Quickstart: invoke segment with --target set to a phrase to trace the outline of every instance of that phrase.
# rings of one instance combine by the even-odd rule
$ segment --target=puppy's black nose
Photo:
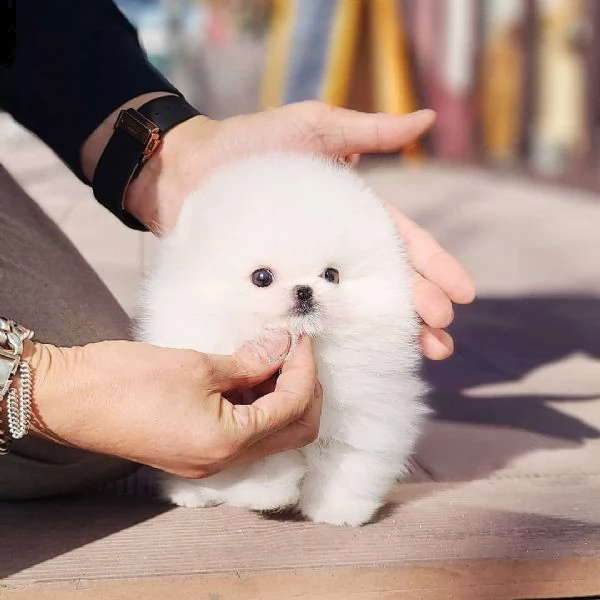
[[[299,301],[307,301],[311,300],[313,295],[313,289],[309,286],[297,286],[293,289]]]

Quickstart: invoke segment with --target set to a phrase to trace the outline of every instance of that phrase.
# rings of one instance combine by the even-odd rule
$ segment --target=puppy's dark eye
[[[273,273],[269,269],[265,268],[259,268],[253,272],[251,276],[251,280],[254,285],[258,287],[268,287],[273,283],[274,279]]]
[[[337,284],[339,283],[339,271],[334,268],[330,267],[326,269],[325,270],[321,276],[330,283]]]

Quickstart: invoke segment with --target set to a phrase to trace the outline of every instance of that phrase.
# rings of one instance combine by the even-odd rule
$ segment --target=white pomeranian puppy
[[[278,454],[247,465],[236,466],[205,479],[190,480],[164,475],[162,493],[173,503],[191,508],[222,504],[272,511],[295,506],[308,520],[355,527],[371,521],[395,481],[403,472],[418,436],[421,419],[427,411],[423,402],[424,386],[420,378],[419,323],[412,304],[412,272],[391,217],[376,196],[352,170],[325,159],[289,154],[252,156],[219,169],[186,201],[176,229],[158,243],[155,267],[144,283],[140,299],[138,339],[158,345],[214,353],[230,354],[247,341],[259,339],[271,330],[285,328],[295,336],[306,334],[313,336],[324,400],[318,440],[303,449]]]

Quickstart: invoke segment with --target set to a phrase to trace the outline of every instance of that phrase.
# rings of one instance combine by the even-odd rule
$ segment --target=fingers
[[[389,202],[386,206],[404,240],[413,266],[424,278],[435,284],[454,302],[460,304],[467,304],[473,301],[475,296],[475,290],[473,282],[459,262],[442,248],[431,235],[394,207]]]
[[[263,438],[236,456],[231,464],[256,460],[272,454],[302,447],[314,441],[318,435],[323,399],[323,391],[321,385],[317,380],[313,393],[313,398],[308,410],[305,415],[274,433]]]
[[[346,156],[358,153],[375,153],[394,152],[411,143],[431,127],[435,121],[435,113],[429,109],[403,115],[396,115],[380,113],[366,113],[320,104],[301,103],[295,106],[295,110],[313,110],[310,120],[316,137],[322,147],[317,149],[327,154]]]
[[[450,335],[441,329],[437,329],[424,325],[422,329],[420,342],[423,355],[432,360],[443,360],[451,356],[454,350],[454,346],[453,341]]]
[[[259,383],[248,390],[230,390],[222,395],[233,404],[251,404],[258,398],[267,394],[272,393],[275,389],[277,379],[277,375],[276,373],[264,381]]]
[[[290,336],[286,333],[279,333],[255,343],[248,343],[231,355],[223,355],[209,354],[205,355],[199,367],[199,375],[203,381],[203,385],[216,392],[225,392],[253,387],[267,380],[277,371],[290,348]]]
[[[300,340],[292,353],[282,367],[281,372],[273,392],[261,397],[250,407],[244,407],[255,413],[254,419],[257,436],[263,437],[278,430],[306,414],[314,397],[314,393],[317,377],[317,370],[310,338],[305,337]]]
[[[454,346],[452,337],[443,330],[452,323],[454,316],[452,304],[449,298],[438,286],[415,273],[414,289],[415,307],[419,315],[424,322],[421,333],[421,348],[423,355],[432,360],[444,360],[453,354]]]
[[[475,290],[473,282],[459,262],[442,248],[431,235],[391,205],[386,206],[405,242],[410,259],[416,272],[414,283],[414,296],[415,308],[424,323],[421,334],[421,347],[423,355],[432,360],[444,360],[454,352],[454,344],[451,336],[443,330],[452,323],[454,316],[452,302],[459,304],[468,304],[474,300]]]
[[[415,273],[413,289],[415,308],[422,320],[429,326],[442,329],[447,327],[453,322],[454,314],[452,303],[449,298],[440,287],[424,278],[419,273]]]
[[[276,374],[271,377],[263,382],[259,383],[258,385],[254,386],[253,391],[256,397],[260,397],[273,392],[275,389],[277,378]]]
[[[304,337],[299,342],[282,367],[281,372],[273,392],[257,399],[253,404],[233,407],[232,416],[236,423],[240,442],[246,445],[252,444],[278,431],[308,414],[315,399],[315,391],[317,384],[317,369],[310,338]]]
[[[347,164],[352,167],[357,167],[360,161],[361,156],[358,152],[353,154],[349,155],[346,159]]]

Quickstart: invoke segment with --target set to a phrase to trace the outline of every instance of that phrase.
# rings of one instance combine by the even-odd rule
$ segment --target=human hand
[[[370,114],[329,106],[320,102],[308,101],[288,105],[253,114],[241,115],[218,121],[202,116],[195,117],[175,127],[165,135],[160,150],[151,157],[135,180],[130,183],[125,201],[125,208],[156,234],[166,233],[175,225],[183,202],[211,172],[220,165],[243,157],[254,152],[293,151],[327,155],[352,162],[360,153],[380,153],[396,151],[414,141],[435,123],[434,111],[426,110],[401,116],[386,114]]]
[[[112,341],[71,348],[29,343],[25,355],[35,373],[33,431],[37,434],[64,444],[145,464],[179,476],[195,478],[203,477],[240,462],[254,460],[270,454],[306,445],[317,437],[322,396],[310,339],[302,338],[286,361],[281,364],[289,346],[289,336],[283,336],[261,346],[247,345],[231,356],[203,354],[188,350],[173,350],[136,342]],[[281,373],[272,392],[260,397],[252,405],[234,405],[224,397],[228,391],[255,387],[271,378],[280,367]]]
[[[469,304],[474,300],[475,290],[472,280],[458,261],[441,247],[431,235],[389,203],[387,208],[405,242],[414,270],[413,292],[415,307],[422,321],[421,346],[423,354],[433,360],[442,360],[448,358],[453,352],[454,346],[452,337],[444,330],[452,323],[454,317],[453,304]]]
[[[316,102],[302,102],[254,114],[238,116],[221,121],[198,117],[181,124],[166,135],[161,150],[146,165],[138,178],[130,186],[125,207],[156,233],[166,232],[175,224],[183,201],[205,176],[221,164],[253,151],[292,150],[318,153],[351,160],[361,153],[392,152],[410,144],[432,126],[436,117],[432,111],[421,111],[407,115],[367,114],[329,106]],[[415,272],[414,300],[416,308],[423,322],[421,345],[424,356],[437,360],[446,358],[453,353],[453,340],[445,330],[453,320],[452,303],[470,303],[475,295],[473,283],[458,261],[440,247],[431,236],[389,203],[388,208],[406,243]]]

